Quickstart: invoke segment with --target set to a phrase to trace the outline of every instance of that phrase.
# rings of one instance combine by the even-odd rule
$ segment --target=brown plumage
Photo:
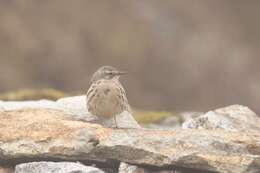
[[[129,106],[125,91],[119,80],[120,75],[126,74],[123,72],[121,72],[110,66],[104,66],[100,68],[93,74],[92,80],[91,78],[91,85],[87,93],[87,105],[88,111],[92,114],[97,116],[102,119],[110,118],[114,117],[114,120],[117,128],[117,125],[115,115],[117,115],[123,112],[124,111],[129,111],[130,113],[130,106]]]

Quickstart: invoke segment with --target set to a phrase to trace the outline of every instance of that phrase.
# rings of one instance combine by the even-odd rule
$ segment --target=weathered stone
[[[144,169],[142,168],[137,167],[139,166],[132,165],[128,163],[121,162],[119,166],[119,168],[118,172],[121,173],[143,173]],[[128,124],[127,120],[126,122],[127,119],[124,120],[126,121],[122,121],[126,123],[124,124],[127,124],[129,128],[141,128],[141,126],[137,123],[132,123]]]
[[[15,173],[77,173],[104,173],[103,171],[97,168],[83,165],[78,163],[68,162],[33,162],[29,163],[26,163],[20,164],[15,167]]]
[[[154,170],[150,168],[146,168],[133,165],[130,165],[126,163],[121,163],[119,168],[119,172],[117,173],[189,173],[187,172],[183,172],[171,169],[172,170]]]
[[[99,119],[95,116],[90,114],[87,110],[86,105],[86,96],[77,96],[73,97],[70,97],[59,99],[56,103],[59,110],[62,110],[68,113],[66,117],[74,120],[78,120],[92,122],[96,123],[101,124],[106,127],[110,127],[115,126],[114,122],[114,118],[109,119],[104,121]],[[119,128],[136,128],[140,127],[133,117],[129,112],[126,111],[118,115],[116,115],[117,124]]]
[[[65,160],[86,161],[90,160],[103,162],[108,160],[121,161],[132,164],[156,166],[157,167],[165,167],[172,166],[229,173],[256,173],[260,172],[260,134],[251,132],[250,133],[228,132],[221,130],[197,130],[189,129],[185,130],[181,129],[173,131],[140,129],[117,129],[105,128],[100,125],[79,121],[64,119],[64,112],[56,110],[36,109],[24,109],[19,110],[0,112],[0,162],[13,162],[20,161],[24,159],[33,161],[42,159],[49,160],[61,159]]]
[[[35,101],[14,101],[6,102],[0,101],[0,111],[5,111],[16,110],[26,108],[38,108],[51,109],[55,110],[64,111],[63,116],[71,120],[76,120],[89,122],[101,124],[105,126],[106,127],[110,127],[114,126],[114,119],[112,118],[108,120],[104,121],[99,119],[95,116],[90,114],[87,110],[86,105],[86,96],[82,95],[84,96],[79,96],[69,97],[63,98],[56,101],[43,100]],[[123,128],[127,128],[140,127],[133,117],[130,113],[126,111],[118,115],[116,115],[117,123],[118,127]]]
[[[71,119],[76,120],[92,122],[98,122],[98,118],[96,116],[92,115],[87,111],[86,104],[86,96],[82,96],[66,97],[58,100],[55,102],[55,106],[57,110],[62,110],[66,112],[67,113],[67,117]]]
[[[54,109],[58,109],[57,105],[56,107],[56,102],[48,100],[40,100],[38,101],[7,101],[9,102],[0,101],[0,110],[4,111],[15,110],[25,108],[41,108]]]
[[[0,173],[14,173],[14,170],[15,169],[11,168],[0,167]]]
[[[139,167],[134,165],[130,165],[126,163],[123,163],[123,161],[120,165],[118,173],[145,173],[145,170],[143,168],[139,168]]]
[[[181,117],[182,122],[188,121],[188,120],[196,118],[204,114],[203,112],[194,112],[188,111],[190,112],[182,112],[178,115]]]
[[[119,173],[214,173],[209,171],[205,171],[190,169],[185,169],[181,168],[175,169],[171,168],[165,169],[157,169],[145,167],[141,167],[133,165],[130,165],[126,163],[121,162],[119,169]]]
[[[192,119],[184,123],[183,126],[184,129],[216,129],[222,129],[228,131],[234,131],[239,132],[237,131],[246,132],[260,132],[260,118],[252,111],[248,108],[243,106],[237,105],[227,107],[218,109],[214,111],[209,111],[209,112],[194,119]]]
[[[6,102],[0,101],[0,107],[2,111],[15,110],[25,108],[43,108],[56,110],[63,111],[62,115],[60,116],[64,116],[66,119],[83,121],[102,124],[103,125],[107,127],[113,126],[115,122],[111,119],[106,121],[100,121],[96,116],[92,115],[87,111],[86,104],[86,96],[82,95],[84,96],[79,96],[69,97],[63,98],[56,101],[43,100],[35,101],[24,101],[22,102],[18,101]],[[140,126],[129,112],[124,112],[119,115],[116,115],[117,123],[118,127],[123,128],[140,128]]]

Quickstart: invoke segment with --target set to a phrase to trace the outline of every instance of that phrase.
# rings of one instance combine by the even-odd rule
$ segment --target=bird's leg
[[[116,118],[116,116],[114,116],[115,128],[118,128]]]

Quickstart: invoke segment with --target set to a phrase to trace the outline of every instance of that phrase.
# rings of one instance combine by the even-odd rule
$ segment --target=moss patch
[[[12,92],[8,92],[6,93],[0,94],[0,100],[9,101],[14,101],[31,100],[36,100],[43,99],[56,100],[63,97],[67,96],[68,95],[60,91],[53,89],[22,89],[17,91]]]
[[[176,116],[178,115],[172,112],[160,111],[152,111],[138,110],[134,110],[133,113],[135,118],[138,122],[142,124],[157,123],[166,118],[172,116]]]

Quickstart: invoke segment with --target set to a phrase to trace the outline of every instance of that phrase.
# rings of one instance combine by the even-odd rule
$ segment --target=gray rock
[[[86,121],[87,122],[97,123],[105,126],[106,127],[115,127],[114,119],[113,118],[106,120],[102,120],[95,116],[90,114],[87,110],[86,105],[86,96],[82,95],[83,96],[79,96],[69,97],[63,98],[56,101],[43,100],[35,101],[14,101],[6,102],[0,101],[0,110],[4,111],[17,110],[27,108],[36,108],[49,109],[63,111],[64,113],[64,117],[70,120]],[[131,114],[131,113],[125,111],[125,112],[122,113],[118,115],[116,115],[117,124],[119,128],[129,128],[140,127]]]
[[[149,168],[141,167],[133,165],[130,165],[126,163],[121,163],[119,168],[119,172],[117,173],[196,173],[196,171],[191,172],[175,170],[171,169],[172,170],[161,170]],[[202,173],[201,171],[200,173]]]
[[[182,168],[188,168],[187,170],[211,171],[227,173],[260,173],[260,151],[259,118],[248,108],[241,106],[233,106],[216,110],[184,123],[183,126],[187,130],[181,129],[172,131],[166,130],[154,130],[142,129],[135,121],[130,113],[125,112],[116,117],[119,127],[123,127],[127,129],[117,129],[105,128],[99,125],[83,122],[90,120],[93,116],[88,113],[85,106],[85,96],[79,96],[60,99],[56,102],[46,100],[21,102],[0,102],[0,162],[13,162],[24,159],[33,161],[43,159],[48,159],[53,160],[60,159],[72,161],[94,161],[105,162],[112,160],[119,162],[123,161],[129,164],[121,164],[120,168],[124,171],[146,171],[148,170],[134,165],[147,165],[154,166],[158,168],[167,166]],[[113,126],[113,120],[108,120],[105,125]],[[180,172],[188,172],[181,169]]]
[[[86,101],[85,96],[75,96],[73,97],[68,97],[60,99],[55,102],[55,101],[46,100],[30,101],[8,101],[6,102],[0,101],[0,109],[6,111],[22,109],[27,108],[37,108],[50,109],[63,111],[67,114],[66,116],[71,119],[78,120],[87,121],[91,121],[96,118],[88,112],[86,106]]]
[[[55,103],[58,110],[62,110],[66,112],[67,114],[67,118],[73,119],[76,120],[91,122],[98,122],[98,118],[95,116],[90,114],[87,109],[86,106],[86,96],[82,95],[84,96],[80,96],[68,97],[57,100],[56,103]]]
[[[54,101],[46,100],[40,100],[38,101],[11,101],[3,102],[5,101],[0,101],[0,110],[4,110],[5,111],[21,109],[26,108],[38,108],[55,109],[59,109]]]
[[[132,165],[128,163],[121,162],[119,168],[118,172],[121,173],[144,173],[144,169],[137,167],[139,166]],[[128,119],[126,115],[125,118],[123,116],[122,120],[118,121],[122,124],[120,124],[121,127],[134,128],[141,128],[141,127],[135,120],[128,122],[127,119]],[[134,119],[131,115],[130,118]],[[128,113],[126,112],[123,115]],[[122,122],[124,123],[121,123]]]
[[[71,119],[84,120],[82,121],[95,122],[101,124],[106,127],[115,127],[115,123],[114,118],[109,119],[105,120],[99,119],[99,118],[95,116],[90,114],[87,110],[86,105],[86,96],[74,96],[76,97],[71,97],[63,98],[57,101],[58,106],[61,110],[65,110],[68,114],[69,113],[67,117]],[[116,115],[116,119],[118,127],[121,128],[136,128],[140,127],[140,126],[129,112],[125,111],[118,115]]]
[[[196,169],[203,171],[212,171],[226,173],[260,173],[260,134],[252,132],[232,132],[218,129],[214,130],[180,129],[172,131],[163,130],[139,129],[119,129],[105,128],[100,125],[79,121],[64,119],[63,111],[40,109],[24,109],[19,110],[0,112],[0,162],[14,162],[18,160],[38,160],[45,159],[54,160],[61,159],[71,161],[96,161],[103,162],[112,161],[129,163],[133,165],[147,165],[154,166],[158,168],[172,167]]]
[[[193,112],[190,111],[186,112],[182,112],[180,113],[180,117],[182,121],[183,122],[196,118],[204,114],[203,112]]]
[[[79,96],[69,97],[63,98],[56,101],[43,100],[35,101],[22,101],[24,102],[18,101],[6,102],[0,101],[0,111],[6,111],[22,109],[27,108],[40,108],[56,110],[62,111],[64,112],[63,114],[64,118],[71,120],[83,121],[88,122],[97,123],[102,125],[106,127],[115,127],[114,120],[113,118],[106,120],[101,120],[97,117],[93,115],[92,115],[87,111],[86,104],[86,96],[82,95],[83,96]],[[129,112],[126,111],[118,115],[116,115],[117,125],[120,128],[140,128],[141,126],[137,123],[133,117]]]
[[[122,162],[120,165],[118,173],[143,173],[146,171],[142,168],[137,167],[139,166],[132,165]]]
[[[210,130],[218,129],[222,129],[228,131],[232,131],[237,132],[241,131],[246,132],[244,131],[251,132],[260,132],[260,118],[252,111],[248,108],[244,106],[238,105],[235,105],[227,107],[218,109],[214,111],[209,111],[209,112],[194,119],[189,120],[182,124],[183,129],[212,129]]]
[[[15,173],[104,173],[103,171],[97,168],[92,167],[83,165],[79,163],[69,162],[33,162],[29,163],[26,163],[20,164],[15,167]]]

